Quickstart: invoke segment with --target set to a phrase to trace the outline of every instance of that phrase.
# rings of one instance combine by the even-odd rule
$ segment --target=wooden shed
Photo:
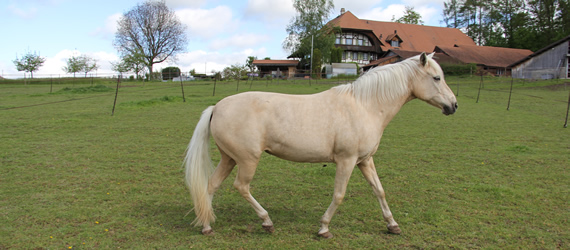
[[[555,79],[559,78],[564,79],[570,79],[570,36],[568,36],[558,41],[557,41],[514,63],[509,66],[511,69],[513,78],[532,79]]]

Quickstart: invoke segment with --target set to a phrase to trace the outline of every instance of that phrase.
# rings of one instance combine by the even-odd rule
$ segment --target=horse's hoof
[[[387,226],[389,233],[396,234],[398,235],[401,234],[401,230],[398,225],[395,225],[391,226]]]
[[[213,235],[214,233],[213,229],[206,229],[208,230],[203,230],[202,233],[204,235]]]
[[[270,233],[274,233],[275,231],[275,229],[273,225],[267,225],[269,226],[263,225],[262,224],[263,229],[268,232]]]
[[[323,238],[325,239],[329,239],[333,238],[333,234],[328,231],[324,233],[319,233],[318,235]]]

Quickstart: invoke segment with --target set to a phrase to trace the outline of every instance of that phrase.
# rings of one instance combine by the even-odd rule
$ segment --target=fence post
[[[217,81],[217,77],[214,77],[215,83],[214,81],[213,95],[214,97],[215,95],[216,85]]]
[[[50,74],[50,93],[52,93],[53,85],[53,78]]]
[[[116,94],[115,96],[114,103],[112,111],[112,117],[114,114],[114,112],[116,104],[118,93],[120,81],[121,76],[119,75],[117,79]]]
[[[568,91],[568,107],[566,107],[566,121],[564,123],[564,128],[567,128],[568,126],[568,112],[570,109],[570,91]]]
[[[481,74],[480,82],[477,98],[476,103],[478,103],[481,89],[483,82],[483,74]]]
[[[456,95],[458,98],[459,94],[459,81],[457,84],[457,88]]]
[[[178,76],[180,77],[180,83],[182,92],[183,102],[185,102],[184,88],[183,87],[182,75]]]
[[[236,92],[240,91],[239,90],[239,77],[237,80]]]
[[[507,110],[509,110],[510,106],[511,97],[512,93],[513,84],[514,78],[511,77],[511,82],[509,96]]]

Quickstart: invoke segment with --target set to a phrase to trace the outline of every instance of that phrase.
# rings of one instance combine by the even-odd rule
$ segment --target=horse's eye
[[[440,76],[435,76],[432,78],[436,81],[440,81],[441,80]]]

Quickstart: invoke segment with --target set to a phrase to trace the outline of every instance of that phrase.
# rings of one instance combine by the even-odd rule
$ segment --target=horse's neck
[[[381,129],[384,129],[388,124],[396,115],[406,103],[416,98],[409,92],[406,93],[401,95],[390,100],[382,100],[366,103],[368,104],[362,104],[370,111],[369,113],[377,118],[381,125]]]

